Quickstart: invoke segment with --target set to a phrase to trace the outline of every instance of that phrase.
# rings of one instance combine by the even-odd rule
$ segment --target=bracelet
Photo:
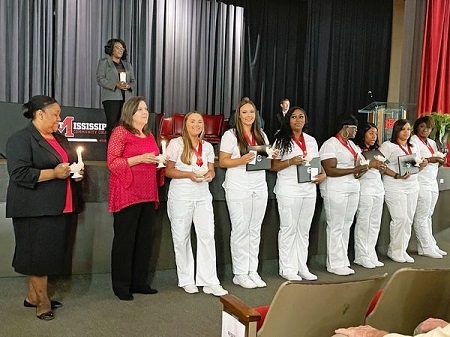
[[[394,179],[398,179],[399,178],[399,174],[397,172],[394,176]]]

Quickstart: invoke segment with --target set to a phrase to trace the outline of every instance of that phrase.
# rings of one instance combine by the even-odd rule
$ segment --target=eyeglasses
[[[114,46],[114,50],[115,49],[119,51],[125,51],[125,48],[124,48],[120,46]]]
[[[355,130],[357,130],[357,126],[353,125],[345,125],[346,128],[351,128]]]

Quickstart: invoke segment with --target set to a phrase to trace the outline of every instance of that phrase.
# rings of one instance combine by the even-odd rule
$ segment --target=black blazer
[[[31,122],[27,127],[13,134],[8,140],[6,145],[7,163],[8,172],[10,177],[6,201],[6,217],[29,217],[58,215],[62,214],[65,205],[66,193],[66,180],[56,179],[42,182],[38,182],[41,169],[52,169],[62,162],[62,158],[42,136]],[[67,153],[70,163],[77,161],[76,154],[65,137],[55,132],[54,137]],[[80,211],[82,206],[81,195],[81,184],[70,179],[72,186],[72,194],[75,212]]]

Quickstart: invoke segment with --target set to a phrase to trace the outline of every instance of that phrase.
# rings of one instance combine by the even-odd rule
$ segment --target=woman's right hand
[[[120,90],[127,90],[129,89],[129,85],[125,82],[117,82],[116,84],[116,88],[118,88]]]
[[[70,170],[69,163],[59,163],[54,169],[55,177],[58,179],[66,179],[68,178],[70,174]]]
[[[255,157],[255,154],[252,152],[248,152],[250,153],[247,153],[242,156],[241,157],[242,164],[247,164],[251,162]]]
[[[159,161],[157,157],[154,153],[143,153],[145,154],[140,155],[140,161],[141,163],[150,164],[155,164],[159,163]]]

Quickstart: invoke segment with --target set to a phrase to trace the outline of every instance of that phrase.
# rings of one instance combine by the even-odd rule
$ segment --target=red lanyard
[[[412,151],[408,143],[407,146],[408,151],[401,145],[398,143],[397,144],[400,148],[406,155],[411,154],[412,154]]]
[[[424,140],[423,138],[419,136],[419,138],[427,147],[433,156],[435,152],[434,150],[428,143],[426,137]]]
[[[193,148],[194,154],[195,154],[197,158],[196,165],[200,167],[202,167],[203,163],[202,156],[202,143],[203,142],[199,141],[198,146],[198,150],[195,148]]]
[[[294,136],[292,136],[292,138],[296,144],[300,147],[303,152],[303,157],[306,157],[307,155],[306,142],[305,144],[303,133],[302,133],[299,138],[301,139],[298,139]]]
[[[342,145],[348,149],[354,158],[355,163],[356,162],[357,156],[357,155],[356,151],[352,148],[348,142],[345,142],[339,134],[337,134],[336,137]]]
[[[252,146],[258,145],[256,143],[256,141],[255,137],[252,131],[251,138],[244,132],[245,137],[248,144]]]

